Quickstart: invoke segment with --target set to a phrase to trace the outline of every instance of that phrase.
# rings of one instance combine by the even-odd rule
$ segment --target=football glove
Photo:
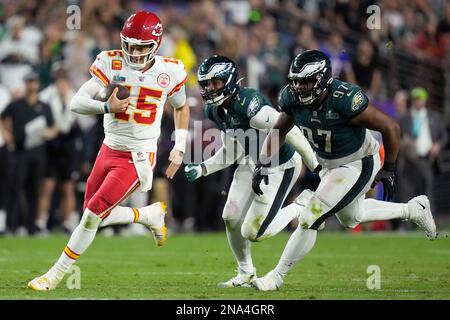
[[[314,170],[315,175],[316,174],[319,174],[322,169],[322,167],[319,163]]]
[[[390,201],[392,200],[394,195],[395,169],[395,164],[391,163],[385,163],[383,167],[377,174],[374,179],[373,183],[371,184],[371,188],[374,188],[378,182],[382,182],[384,191],[383,198],[384,201]]]
[[[187,165],[186,165],[184,170],[185,172],[185,174],[189,182],[192,182],[197,179],[203,175],[203,165],[201,164],[189,164]]]
[[[255,193],[259,196],[260,196],[264,195],[260,187],[261,181],[264,180],[265,185],[268,185],[269,181],[268,172],[267,167],[262,165],[263,164],[257,164],[255,170],[253,174],[252,183],[252,188]]]

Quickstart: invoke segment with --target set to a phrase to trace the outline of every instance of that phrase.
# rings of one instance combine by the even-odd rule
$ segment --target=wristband
[[[200,163],[201,170],[202,172],[202,176],[205,176],[207,173],[207,169],[205,164],[204,163]]]
[[[389,162],[385,162],[383,166],[383,168],[384,170],[392,172],[395,171],[395,163]]]
[[[109,102],[108,100],[104,105],[104,112],[106,113],[110,113],[110,109]]]
[[[185,152],[187,136],[188,134],[188,130],[184,129],[176,129],[175,132],[175,145],[174,147],[175,149],[184,153]]]

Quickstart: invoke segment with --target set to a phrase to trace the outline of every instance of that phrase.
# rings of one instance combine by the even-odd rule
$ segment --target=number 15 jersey
[[[132,69],[127,66],[121,50],[103,51],[97,56],[90,69],[91,75],[100,81],[105,86],[112,83],[123,85],[130,90],[130,102],[126,111],[122,113],[109,113],[104,115],[104,128],[105,136],[104,143],[112,149],[122,151],[136,151],[155,152],[157,147],[157,140],[160,135],[161,121],[166,100],[179,91],[186,81],[187,75],[183,63],[177,59],[155,55],[153,66],[144,72]]]

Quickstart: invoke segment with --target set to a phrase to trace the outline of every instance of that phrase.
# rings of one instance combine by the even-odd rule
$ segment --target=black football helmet
[[[327,90],[333,79],[330,59],[323,52],[316,50],[308,50],[296,56],[290,66],[288,78],[290,83],[289,84],[290,89],[294,95],[298,98],[300,103],[308,106],[312,104],[321,94]],[[299,86],[304,83],[309,83],[312,81],[313,85],[310,90],[299,90]]]
[[[201,95],[206,102],[216,106],[221,105],[225,100],[233,95],[238,87],[238,73],[236,65],[232,60],[224,56],[214,55],[204,60],[199,67],[197,74],[198,82],[201,88]],[[220,89],[212,91],[208,90],[208,85],[212,79],[219,79],[224,82],[224,86]]]

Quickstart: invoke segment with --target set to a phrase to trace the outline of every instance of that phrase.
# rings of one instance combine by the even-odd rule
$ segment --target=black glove
[[[383,198],[384,201],[391,201],[393,198],[394,194],[395,168],[395,164],[393,163],[385,163],[383,167],[377,174],[370,188],[374,188],[378,182],[382,182],[383,184],[384,193]]]
[[[315,169],[314,168],[314,173],[317,174],[319,174],[322,169],[322,167],[319,163]]]
[[[267,171],[267,166],[263,166],[263,165],[258,163],[253,174],[252,183],[252,188],[255,193],[259,196],[263,195],[263,193],[260,187],[261,180],[265,180],[263,181],[267,186],[269,182],[268,172]]]

